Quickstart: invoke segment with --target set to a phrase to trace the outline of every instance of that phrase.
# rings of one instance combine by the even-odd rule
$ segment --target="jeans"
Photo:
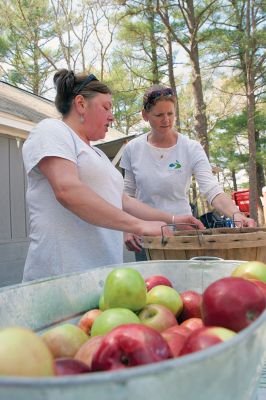
[[[147,261],[147,257],[146,254],[145,249],[142,249],[141,252],[135,252],[135,258],[137,262],[142,261]]]

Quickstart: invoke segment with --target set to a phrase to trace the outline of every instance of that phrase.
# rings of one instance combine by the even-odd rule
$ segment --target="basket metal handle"
[[[233,225],[233,227],[237,227],[236,224],[236,222],[240,223],[241,226],[239,227],[242,228],[243,226],[243,221],[239,221],[235,219],[235,215],[240,213],[241,215],[241,212],[236,212],[234,213],[233,214],[232,219]]]
[[[162,237],[161,242],[162,246],[165,246],[167,243],[168,242],[165,236],[164,235],[163,229],[167,227],[172,227],[174,232],[175,231],[177,230],[177,226],[181,225],[182,226],[189,226],[193,227],[196,231],[198,240],[200,246],[202,245],[203,235],[200,231],[201,235],[199,234],[199,230],[197,225],[196,224],[186,223],[177,223],[173,224],[168,224],[161,226],[161,235]]]

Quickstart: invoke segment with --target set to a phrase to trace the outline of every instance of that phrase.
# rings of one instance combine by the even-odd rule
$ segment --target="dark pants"
[[[147,257],[146,254],[145,249],[142,249],[141,252],[135,252],[135,258],[137,262],[142,261],[147,261]]]

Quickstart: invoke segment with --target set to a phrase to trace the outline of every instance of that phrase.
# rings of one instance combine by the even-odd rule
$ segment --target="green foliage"
[[[40,0],[25,0],[21,1],[13,0],[5,3],[2,9],[2,17],[5,18],[5,36],[0,45],[1,57],[2,61],[7,65],[6,72],[3,78],[10,83],[16,86],[21,86],[36,94],[44,94],[45,90],[45,84],[48,78],[50,72],[54,69],[47,59],[49,57],[55,57],[58,61],[58,50],[54,50],[47,46],[47,38],[51,36],[52,32],[51,27],[51,20],[52,16],[48,7],[49,2]]]
[[[9,46],[8,39],[3,35],[4,36],[0,36],[0,56],[2,60],[7,54],[9,50]]]
[[[265,23],[266,19],[265,14],[265,5],[259,0],[255,0],[251,2],[253,19],[248,26],[247,9],[248,0],[237,0],[233,2],[229,1],[221,1],[219,10],[213,15],[212,22],[206,34],[205,38],[207,42],[205,48],[202,53],[203,60],[207,63],[217,67],[221,66],[237,70],[241,78],[243,83],[245,83],[246,77],[246,72],[248,63],[252,62],[256,78],[256,85],[259,87],[266,72],[265,59],[266,36]],[[250,57],[249,61],[246,57]],[[257,91],[256,95],[260,95]]]
[[[237,114],[221,120],[216,124],[215,128],[210,135],[210,152],[211,160],[217,165],[224,169],[239,171],[243,168],[248,173],[249,152],[248,147],[247,116],[247,114],[245,110],[241,114]],[[265,114],[257,112],[255,118],[256,131],[262,133],[259,136],[257,143],[258,150],[256,155],[257,161],[264,165],[266,164],[266,138],[265,134],[266,118]]]
[[[112,66],[112,70],[109,76],[109,81],[107,81],[113,92],[113,108],[115,116],[115,127],[126,134],[128,134],[130,129],[142,120],[140,112],[142,105],[143,87],[140,86],[140,79],[127,74],[126,67],[125,65],[115,61]]]

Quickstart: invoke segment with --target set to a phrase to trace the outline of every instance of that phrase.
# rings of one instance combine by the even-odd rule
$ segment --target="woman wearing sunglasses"
[[[102,151],[92,145],[93,141],[103,139],[114,118],[112,112],[112,99],[110,89],[93,75],[75,75],[72,71],[62,70],[56,73],[54,77],[57,92],[55,102],[56,107],[62,115],[62,119],[44,119],[32,131],[23,146],[23,158],[28,180],[27,195],[30,225],[30,243],[22,280],[27,281],[113,264],[121,264],[123,260],[123,231],[132,232],[137,235],[161,235],[161,226],[171,222],[173,215],[150,207],[123,193],[123,177]],[[202,228],[202,224],[193,217],[180,217],[180,221],[186,223],[195,223]],[[172,234],[166,227],[167,234]]]
[[[213,176],[211,167],[202,146],[196,141],[190,139],[177,131],[175,125],[176,98],[172,89],[154,85],[144,94],[142,115],[144,120],[148,122],[150,126],[149,132],[130,141],[125,147],[120,164],[125,171],[125,190],[127,194],[146,204],[174,215],[172,223],[178,223],[175,216],[192,214],[188,196],[192,175],[194,175],[198,183],[200,191],[217,211],[233,219],[240,226],[255,226],[255,221],[244,216],[221,188],[215,176]],[[125,243],[128,249],[136,252],[136,260],[145,260],[146,256],[141,246],[141,238],[134,234],[125,234]]]

